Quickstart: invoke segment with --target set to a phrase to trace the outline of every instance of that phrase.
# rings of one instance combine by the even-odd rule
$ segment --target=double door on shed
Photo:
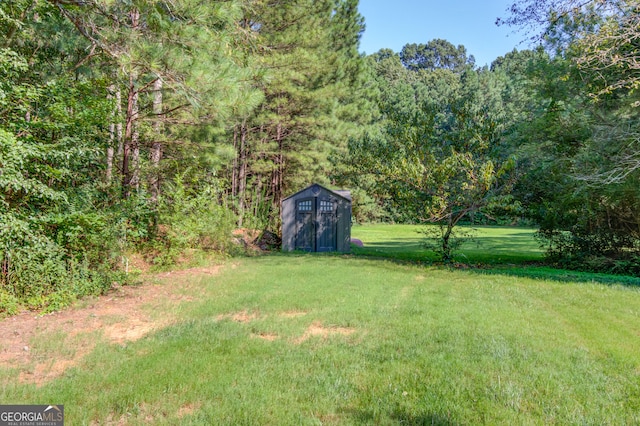
[[[312,198],[301,199],[296,201],[296,222],[295,249],[300,250],[316,252],[337,251],[337,204],[336,200],[314,197]]]

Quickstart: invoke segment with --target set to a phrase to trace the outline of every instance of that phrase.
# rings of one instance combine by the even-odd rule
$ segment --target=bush
[[[640,276],[640,254],[638,250],[640,242],[635,241],[632,237],[604,231],[587,233],[580,230],[566,231],[541,229],[536,234],[536,238],[546,251],[546,256],[549,261],[561,267],[568,269],[617,274]]]
[[[235,249],[236,245],[232,244],[232,233],[235,228],[236,218],[231,209],[221,202],[221,196],[215,186],[209,185],[193,190],[189,190],[178,177],[172,187],[166,190],[158,205],[156,237],[147,241],[142,248],[153,257],[153,262],[160,265],[169,265],[174,263],[185,251],[193,249],[214,252],[221,254],[229,254]]]
[[[16,314],[19,305],[31,309],[57,310],[68,305],[79,297],[92,294],[101,294],[111,287],[111,283],[114,278],[121,278],[110,266],[108,260],[104,255],[103,246],[97,246],[89,251],[87,244],[79,244],[81,238],[70,230],[82,234],[82,226],[68,218],[57,218],[68,226],[65,226],[67,240],[62,237],[62,241],[76,241],[79,245],[69,244],[65,247],[53,240],[61,232],[59,227],[52,235],[47,235],[42,231],[51,230],[50,226],[42,228],[36,226],[41,222],[35,219],[28,222],[9,214],[1,214],[0,219],[0,285],[2,289],[0,296],[0,314]],[[103,256],[101,263],[97,259],[101,252]],[[89,241],[95,240],[94,237],[88,236]]]
[[[449,235],[447,235],[447,225],[442,223],[435,225],[431,225],[424,228],[419,232],[425,235],[425,241],[422,243],[424,248],[435,253],[439,260],[448,263],[453,261],[455,252],[459,250],[461,246],[467,242],[475,240],[476,234],[476,229],[459,228],[457,227],[452,228]]]
[[[11,294],[5,289],[0,289],[0,319],[4,316],[13,315],[17,314],[19,311],[20,304],[19,300],[15,296]]]

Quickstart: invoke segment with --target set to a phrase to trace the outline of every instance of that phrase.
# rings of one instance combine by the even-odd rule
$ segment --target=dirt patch
[[[22,382],[40,385],[62,374],[94,349],[98,342],[105,341],[115,344],[122,344],[142,338],[151,332],[171,324],[175,320],[168,306],[191,301],[193,297],[188,294],[195,284],[190,280],[172,278],[202,275],[210,276],[219,272],[221,266],[204,267],[146,276],[145,281],[160,280],[164,284],[146,284],[139,286],[123,286],[115,288],[105,296],[84,299],[63,311],[45,315],[38,315],[32,312],[25,312],[18,315],[0,320],[0,367],[21,370],[19,377]]]
[[[145,259],[143,255],[136,253],[128,254],[125,258],[125,270],[129,272],[132,271],[138,271],[142,273],[149,273],[152,265],[150,262]]]
[[[301,317],[307,315],[307,312],[303,311],[286,311],[279,314],[279,316],[283,318],[294,318]]]
[[[221,265],[214,265],[212,266],[202,267],[198,267],[180,270],[173,271],[157,274],[155,276],[159,278],[178,277],[190,276],[197,275],[201,275],[210,276],[217,275],[222,267]]]
[[[180,418],[193,414],[196,411],[201,408],[201,404],[199,403],[189,403],[180,407],[177,413],[177,417]]]
[[[141,421],[145,422],[142,424],[152,424],[157,423],[154,413],[160,417],[163,417],[162,412],[160,412],[152,405],[143,402],[136,405],[136,413],[125,413],[116,418],[116,414],[110,412],[103,424],[98,421],[91,421],[90,426],[96,426],[105,425],[122,426],[130,424],[133,422],[139,423]]]
[[[262,316],[257,312],[251,312],[247,310],[236,312],[217,315],[216,320],[221,321],[227,319],[231,320],[235,322],[244,323],[248,323],[261,318],[266,318],[266,316]],[[300,317],[307,315],[307,312],[303,311],[297,311],[285,311],[277,314],[278,317],[290,319]]]
[[[221,321],[227,319],[229,319],[235,322],[244,323],[248,323],[259,318],[259,314],[256,312],[249,312],[245,310],[238,312],[218,315],[215,320]]]
[[[145,336],[154,329],[154,323],[150,322],[146,322],[137,318],[133,318],[120,323],[114,324],[106,327],[104,330],[105,335],[110,342],[122,344],[128,341],[135,341]]]
[[[260,230],[241,228],[233,231],[234,238],[232,241],[236,244],[242,246],[245,250],[247,254],[253,254],[258,255],[267,252],[280,249],[282,241],[280,237],[276,234],[267,230]]]
[[[326,338],[332,335],[341,335],[346,336],[351,334],[355,332],[355,329],[351,328],[334,326],[325,327],[319,322],[314,322],[306,329],[302,336],[294,340],[294,343],[298,344],[302,343],[312,337],[318,337]]]
[[[261,249],[254,243],[260,235],[260,231],[252,229],[241,228],[233,231],[234,240],[233,240],[236,244],[240,245],[245,249],[247,253],[252,254],[261,254]]]
[[[68,360],[52,360],[47,363],[38,363],[31,369],[22,371],[19,376],[19,380],[23,383],[34,383],[40,385],[48,381],[60,376],[69,368],[75,365],[77,361],[73,358]]]

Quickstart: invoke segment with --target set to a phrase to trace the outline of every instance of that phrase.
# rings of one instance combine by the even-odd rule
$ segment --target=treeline
[[[278,229],[279,204],[284,195],[313,180],[329,184],[329,156],[334,150],[346,148],[346,142],[368,118],[361,93],[363,60],[358,51],[358,41],[364,26],[355,0],[232,0],[203,2],[198,0],[141,0],[127,1],[11,0],[0,2],[0,311],[14,312],[20,306],[55,309],[84,294],[99,293],[125,278],[128,251],[143,251],[154,263],[171,263],[186,250],[194,248],[226,252],[234,249],[229,237],[236,226]]]
[[[455,46],[444,40],[433,40],[425,44],[408,44],[398,53],[383,49],[368,58],[378,95],[379,120],[363,137],[350,140],[347,177],[363,191],[355,215],[362,220],[383,218],[404,222],[434,222],[441,225],[438,235],[431,235],[435,250],[448,262],[459,239],[455,226],[461,222],[500,223],[525,222],[539,227],[538,238],[552,261],[565,267],[640,275],[640,102],[639,89],[640,3],[636,0],[602,1],[558,1],[522,0],[511,7],[512,16],[498,23],[545,29],[534,37],[539,49],[509,52],[487,67],[477,68],[463,46]]]
[[[525,222],[537,225],[551,259],[567,266],[639,274],[640,202],[638,139],[638,0],[598,2],[524,0],[514,6],[506,25],[544,25],[540,49],[510,52],[482,69],[464,47],[441,40],[406,45],[400,53],[384,49],[365,58],[357,51],[365,20],[357,12],[357,0],[231,0],[204,2],[196,0],[8,0],[0,4],[0,312],[14,312],[20,307],[57,309],[80,295],[100,293],[126,278],[128,252],[143,252],[151,262],[170,264],[191,248],[232,253],[231,231],[238,227],[278,230],[281,199],[312,182],[349,187],[354,195],[354,216],[357,221],[435,222],[442,225],[436,249],[448,260],[456,238],[456,225],[462,222]]]

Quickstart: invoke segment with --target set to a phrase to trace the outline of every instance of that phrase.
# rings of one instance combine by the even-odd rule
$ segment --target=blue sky
[[[516,48],[522,50],[530,47],[526,42],[519,44],[527,38],[525,34],[515,33],[513,28],[495,26],[496,17],[506,17],[508,8],[515,0],[359,0],[359,11],[365,17],[366,29],[361,41],[360,50],[369,54],[377,52],[380,48],[390,48],[398,53],[406,43],[426,43],[432,39],[439,38],[447,40],[456,46],[461,44],[465,46],[468,54],[475,55],[477,66],[490,65],[493,60]]]

